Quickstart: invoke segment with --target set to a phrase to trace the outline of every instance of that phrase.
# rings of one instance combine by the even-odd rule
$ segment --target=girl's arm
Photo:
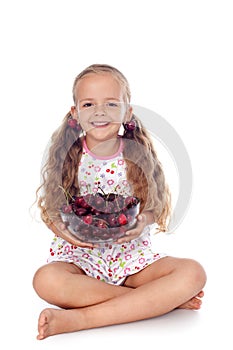
[[[69,243],[73,245],[85,248],[90,248],[95,246],[94,244],[90,243],[82,242],[76,239],[66,228],[65,224],[62,222],[55,222],[57,223],[52,223],[48,225],[47,225],[49,229],[51,229],[54,234],[60,237],[65,240]]]

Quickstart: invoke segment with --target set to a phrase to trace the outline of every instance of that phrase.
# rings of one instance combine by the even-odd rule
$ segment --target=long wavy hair
[[[64,191],[72,196],[80,194],[78,175],[78,171],[83,149],[83,138],[79,131],[73,129],[68,125],[68,121],[71,116],[69,111],[64,118],[60,127],[53,133],[46,161],[41,171],[42,177],[42,182],[40,186],[37,190],[37,204],[40,209],[42,220],[48,225],[60,219],[59,210],[64,202]],[[149,134],[138,117],[133,114],[132,118],[136,121],[137,127],[133,133],[133,139],[127,139],[122,136],[124,145],[123,150],[123,154],[127,167],[127,179],[131,186],[133,194],[139,198],[141,203],[140,210],[150,210],[153,214],[155,222],[157,223],[160,231],[166,231],[171,211],[171,201],[170,192],[165,180],[163,169],[155,151],[152,140]],[[73,97],[75,104],[75,89],[78,82],[88,74],[111,74],[121,85],[125,101],[129,104],[131,96],[128,82],[124,75],[118,70],[111,66],[103,64],[94,64],[83,70],[76,78],[73,85]]]

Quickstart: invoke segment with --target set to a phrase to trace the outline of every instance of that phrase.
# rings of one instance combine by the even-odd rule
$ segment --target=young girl
[[[43,182],[38,191],[38,203],[43,221],[55,235],[51,245],[48,263],[35,273],[33,286],[40,297],[59,308],[47,308],[40,313],[38,324],[38,339],[43,339],[51,335],[140,320],[150,318],[167,313],[176,308],[199,309],[206,279],[205,273],[201,265],[194,260],[175,258],[162,255],[152,249],[150,235],[154,230],[165,231],[170,212],[170,197],[161,165],[157,158],[151,139],[140,121],[133,113],[130,103],[130,89],[125,76],[114,67],[96,64],[87,68],[76,77],[73,87],[74,105],[66,116],[60,128],[53,134],[47,160],[43,169]],[[100,189],[109,194],[117,190],[140,198],[140,212],[137,218],[136,226],[115,242],[102,243],[97,245],[79,240],[73,236],[62,222],[59,210],[64,203],[64,192],[72,196],[80,196],[89,193],[96,193]]]

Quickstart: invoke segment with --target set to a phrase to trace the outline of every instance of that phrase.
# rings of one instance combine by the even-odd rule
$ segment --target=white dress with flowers
[[[155,225],[151,225],[146,227],[141,235],[137,238],[128,243],[121,244],[111,243],[103,243],[97,248],[83,248],[74,246],[56,235],[51,244],[48,262],[59,261],[73,263],[83,270],[89,276],[108,283],[119,285],[123,284],[127,276],[137,273],[160,258],[166,256],[163,254],[155,253],[152,249],[150,234]],[[81,194],[93,193],[99,191],[100,187],[105,193],[114,192],[130,195],[130,188],[126,176],[126,166],[122,151],[123,147],[122,139],[117,153],[109,157],[98,157],[90,151],[84,140],[83,151],[79,167],[79,182]]]

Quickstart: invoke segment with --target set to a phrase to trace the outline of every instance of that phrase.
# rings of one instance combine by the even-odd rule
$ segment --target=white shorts
[[[127,277],[140,271],[159,259],[166,256],[165,254],[156,253],[152,251],[150,236],[148,233],[128,243],[122,244],[114,244],[106,243],[97,248],[83,248],[74,246],[61,238],[57,236],[55,236],[51,244],[50,251],[50,255],[47,261],[48,263],[58,261],[72,263],[82,269],[86,275],[114,285],[122,285]]]

